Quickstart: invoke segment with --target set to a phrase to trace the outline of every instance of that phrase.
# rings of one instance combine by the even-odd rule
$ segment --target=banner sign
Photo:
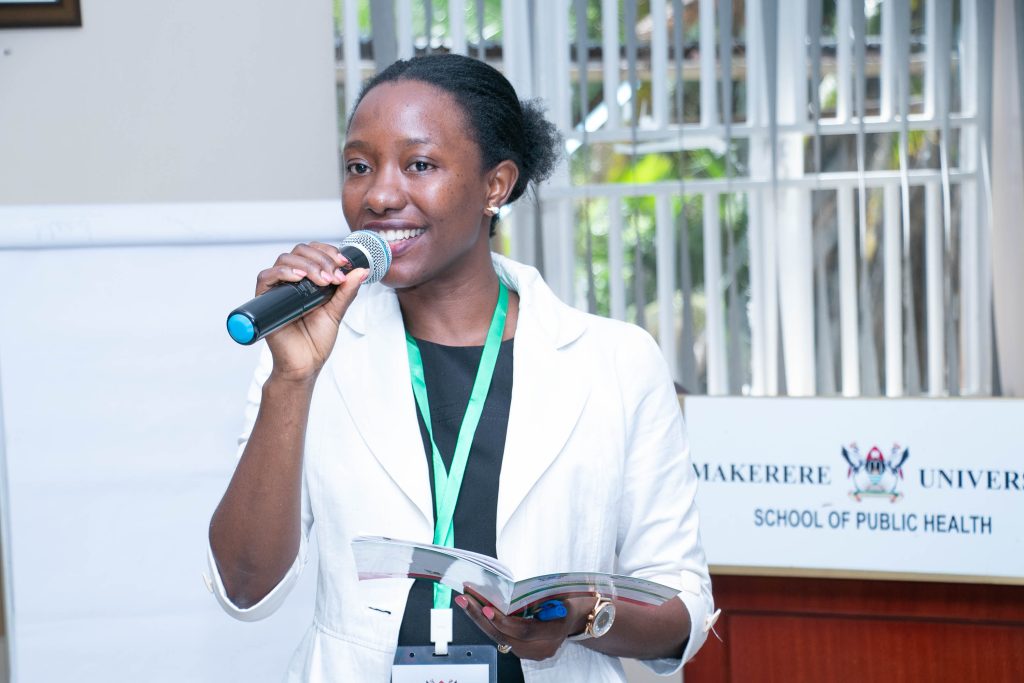
[[[980,577],[999,582],[1024,584],[1024,401],[1009,399],[876,399],[687,397],[685,404],[693,465],[698,477],[702,535],[709,563],[718,567],[773,568]]]

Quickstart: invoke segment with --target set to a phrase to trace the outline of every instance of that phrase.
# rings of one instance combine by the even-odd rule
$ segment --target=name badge
[[[433,646],[398,647],[392,669],[391,683],[497,683],[497,654],[496,647],[492,645],[466,645],[450,644],[447,655],[435,655]]]

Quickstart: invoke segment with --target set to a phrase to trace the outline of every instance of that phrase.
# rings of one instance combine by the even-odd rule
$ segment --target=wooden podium
[[[699,653],[684,669],[684,683],[752,683],[762,682],[809,683],[881,682],[902,683],[970,682],[1013,683],[1024,681],[1024,586],[870,580],[713,575],[715,604],[724,611],[715,628],[722,641],[712,635]]]

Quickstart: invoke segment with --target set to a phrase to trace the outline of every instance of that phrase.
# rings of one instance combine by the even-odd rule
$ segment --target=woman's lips
[[[397,258],[414,246],[414,245],[421,237],[425,230],[420,229],[411,231],[379,231],[378,233],[388,242],[393,258]],[[400,236],[396,239],[388,239],[394,236],[393,232],[406,233],[412,233],[409,237]]]
[[[377,234],[390,243],[412,238],[416,237],[426,231],[422,228],[404,228],[400,229],[384,228],[376,229]]]

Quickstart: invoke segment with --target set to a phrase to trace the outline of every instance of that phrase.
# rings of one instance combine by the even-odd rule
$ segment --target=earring
[[[495,205],[489,205],[485,210],[486,213],[492,216],[494,216],[498,214],[501,208]]]

